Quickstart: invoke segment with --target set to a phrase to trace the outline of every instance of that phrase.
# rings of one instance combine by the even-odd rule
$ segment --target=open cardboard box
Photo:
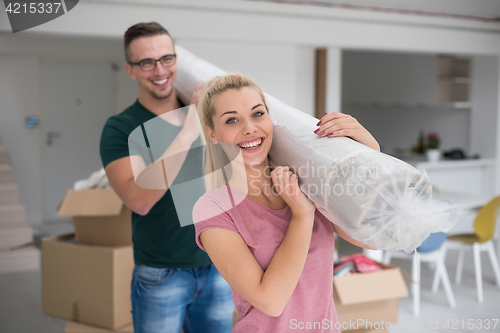
[[[108,246],[125,246],[132,245],[131,216],[131,211],[121,200],[111,187],[106,189],[93,189],[76,191],[72,189],[68,190],[58,209],[58,216],[72,216],[74,225],[76,242],[80,244]]]
[[[82,245],[55,239],[43,239],[42,244],[42,312],[48,315],[70,320],[75,322],[115,330],[128,326],[132,323],[130,292],[130,287],[134,263],[132,246],[108,247]]]
[[[408,275],[396,267],[378,263],[383,269],[379,271],[370,273],[360,273],[344,276],[334,277],[334,299],[339,321],[342,326],[342,332],[356,331],[356,333],[365,332],[388,332],[387,323],[396,323],[398,319],[398,298],[408,296],[408,291],[404,279],[409,279]]]

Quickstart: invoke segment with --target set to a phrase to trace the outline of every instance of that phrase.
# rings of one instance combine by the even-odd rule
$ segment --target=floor
[[[421,313],[419,318],[413,317],[413,305],[411,297],[401,299],[399,306],[399,319],[398,324],[400,328],[391,329],[390,333],[437,332],[478,332],[483,331],[500,332],[500,289],[495,286],[495,277],[486,253],[482,254],[483,281],[484,303],[478,303],[476,288],[472,253],[465,254],[464,269],[460,286],[454,284],[455,271],[457,258],[455,251],[449,251],[447,256],[446,263],[457,305],[454,310],[449,307],[445,293],[441,284],[440,290],[435,295],[431,291],[433,272],[426,263],[422,265],[421,306]],[[410,261],[393,259],[392,264],[400,267],[408,272],[412,271]],[[490,329],[480,327],[486,325],[490,321]],[[466,329],[469,322],[474,329]]]
[[[421,304],[419,317],[413,317],[413,301],[411,296],[399,299],[398,323],[388,330],[392,333],[411,333],[434,332],[438,333],[461,332],[500,332],[500,290],[495,283],[495,277],[487,254],[483,252],[481,259],[483,274],[483,287],[484,299],[483,303],[477,303],[477,296],[472,252],[466,252],[464,258],[464,267],[461,284],[457,286],[454,282],[457,259],[457,251],[448,250],[446,261],[446,266],[457,305],[455,309],[450,308],[442,285],[437,293],[433,294],[431,290],[434,271],[426,262],[420,266],[421,272]],[[338,242],[340,256],[360,251],[358,248],[342,240]],[[391,264],[411,274],[411,261],[393,258]],[[469,322],[474,329],[467,329]],[[407,282],[408,291],[412,286]],[[490,326],[487,330],[488,321]]]
[[[67,321],[44,315],[41,312],[41,271],[35,272],[11,274],[0,275],[0,333],[62,333]],[[69,232],[74,231],[70,220],[62,223],[50,223],[40,226],[34,228],[35,237],[41,237],[49,235]]]
[[[463,276],[460,286],[454,284],[457,255],[456,251],[448,251],[446,263],[457,305],[454,310],[449,307],[443,287],[435,294],[431,293],[432,280],[434,271],[429,268],[428,264],[422,264],[421,307],[421,314],[418,319],[413,316],[413,305],[411,297],[401,299],[399,309],[399,324],[401,328],[391,330],[392,333],[433,332],[449,332],[454,330],[458,332],[479,332],[485,331],[500,332],[500,289],[496,286],[494,274],[487,254],[483,252],[482,259],[484,303],[478,303],[473,265],[473,259],[471,251],[465,255]],[[393,259],[392,263],[410,272],[412,267],[409,261]],[[490,329],[480,327],[487,325],[490,321]],[[471,329],[466,329],[469,322],[471,325]]]
[[[468,252],[465,257],[465,263],[461,286],[456,286],[453,282],[457,256],[453,251],[449,251],[446,262],[456,299],[457,309],[450,309],[443,288],[436,294],[431,293],[433,271],[426,263],[421,266],[422,279],[421,300],[421,317],[414,317],[411,297],[400,299],[399,306],[399,322],[389,331],[393,333],[434,332],[481,332],[485,331],[500,332],[500,289],[494,285],[494,275],[486,253],[482,255],[483,273],[484,301],[481,305],[477,301],[472,254]],[[65,320],[50,317],[42,314],[40,309],[41,299],[41,272],[0,275],[0,333],[62,333],[66,324]],[[49,234],[69,232],[73,229],[70,223],[54,223],[36,228],[40,236]],[[339,240],[340,256],[356,252],[358,248]],[[411,261],[393,259],[392,264],[400,267],[407,272],[411,271]],[[475,329],[466,329],[470,318],[474,324]],[[490,320],[490,328],[486,330],[487,320]],[[482,323],[483,329],[479,328]]]

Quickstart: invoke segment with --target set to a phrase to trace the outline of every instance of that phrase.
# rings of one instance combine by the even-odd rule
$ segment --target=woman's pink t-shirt
[[[338,320],[333,299],[334,232],[332,223],[316,209],[311,243],[303,272],[294,291],[283,312],[279,317],[272,317],[264,314],[255,308],[232,289],[232,295],[239,316],[232,333],[285,332],[341,332],[334,327]],[[199,239],[200,233],[204,230],[210,228],[220,228],[230,230],[239,233],[262,268],[266,270],[274,254],[284,238],[292,216],[289,206],[281,210],[273,210],[252,200],[237,191],[230,191],[228,186],[224,186],[209,192],[199,199],[194,208],[193,215],[196,232],[196,241],[200,248],[205,250]]]

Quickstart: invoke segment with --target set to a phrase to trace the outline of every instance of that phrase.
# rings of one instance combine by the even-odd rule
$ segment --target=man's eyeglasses
[[[156,65],[159,61],[163,67],[168,67],[174,65],[176,62],[176,54],[169,54],[171,55],[166,55],[161,58],[157,60],[153,59],[145,59],[135,63],[131,62],[127,62],[131,65],[136,65],[140,66],[141,70],[146,71],[152,71],[156,69]]]

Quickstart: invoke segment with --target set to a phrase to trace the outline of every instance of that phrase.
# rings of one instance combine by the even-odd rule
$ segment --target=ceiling
[[[355,10],[385,12],[412,15],[434,16],[451,17],[459,19],[476,20],[490,22],[500,22],[500,0],[243,0],[250,1],[278,3],[300,5],[339,8]]]

